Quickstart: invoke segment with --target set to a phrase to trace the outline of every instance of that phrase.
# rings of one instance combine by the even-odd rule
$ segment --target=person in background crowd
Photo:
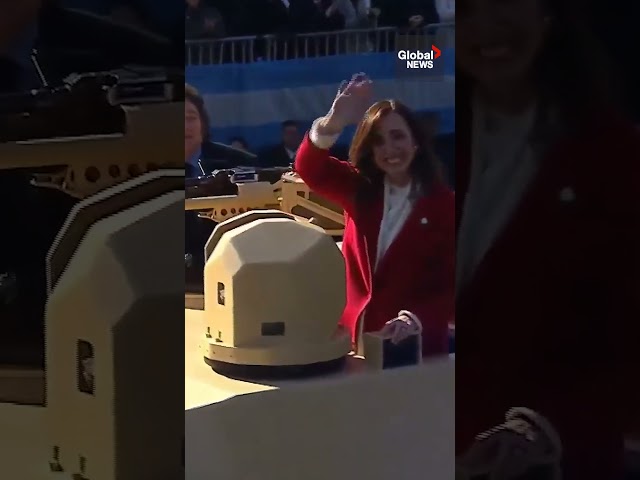
[[[428,142],[415,117],[407,107],[394,100],[383,100],[372,105],[372,82],[363,73],[355,76],[338,93],[328,114],[314,122],[297,153],[295,167],[300,176],[313,191],[344,208],[346,221],[342,250],[345,259],[347,280],[347,301],[341,322],[351,333],[355,348],[359,350],[362,332],[381,331],[398,344],[410,334],[422,333],[422,351],[425,356],[446,354],[448,350],[448,323],[454,317],[455,247],[455,198],[441,178],[440,166],[430,151]],[[359,124],[350,147],[349,163],[330,156],[328,149],[333,145],[345,127],[355,123]]]
[[[314,17],[318,19],[316,22],[317,27],[316,31],[332,31],[344,29],[345,19],[336,8],[331,8],[334,0],[313,0],[315,11]]]
[[[205,4],[204,0],[186,0],[187,5],[185,15],[185,39],[211,39],[224,37],[226,32],[222,17],[220,13],[215,7]]]
[[[203,98],[194,87],[185,83],[184,136],[185,176],[191,178],[212,173],[215,169],[223,169],[241,166],[250,166],[255,165],[255,155],[232,147],[210,141],[210,120],[205,107]],[[187,274],[187,282],[191,290],[202,290],[202,274],[204,266],[204,247],[216,224],[208,219],[199,218],[197,212],[185,212],[185,263]]]
[[[298,27],[304,24],[309,10],[308,2],[313,0],[254,0],[250,1],[226,0],[215,0],[215,6],[224,18],[228,36],[242,36],[284,34],[291,33],[293,22]]]
[[[381,26],[394,26],[402,28],[415,28],[426,25],[433,24],[438,22],[438,14],[433,0],[372,0],[372,6],[377,8],[381,11],[377,22]]]
[[[289,10],[292,23],[295,27],[296,32],[302,33],[309,32],[324,32],[334,30],[340,27],[338,23],[327,17],[325,13],[329,6],[331,0],[324,1],[318,0],[282,0],[290,2]]]
[[[266,167],[271,167],[280,166],[285,167],[292,164],[301,141],[301,136],[298,123],[293,120],[287,120],[282,123],[282,138],[281,143],[273,147],[266,149],[260,156],[260,165]]]
[[[435,3],[436,9],[438,16],[438,23],[447,24],[443,26],[435,29],[435,32],[429,32],[429,34],[435,33],[434,43],[441,48],[452,48],[455,44],[455,29],[449,24],[455,24],[455,0],[436,0]]]
[[[333,8],[338,12],[344,20],[344,29],[349,30],[370,28],[372,25],[372,18],[376,18],[371,16],[370,0],[334,0],[326,12],[328,16]],[[372,51],[374,47],[373,43],[369,39],[367,33],[351,32],[344,40],[345,53],[350,54],[368,52]]]
[[[435,0],[435,6],[438,16],[438,23],[450,23],[455,22],[455,0]]]
[[[260,35],[281,34],[287,34],[292,32],[292,23],[289,9],[291,2],[280,0],[256,0],[251,6],[251,10],[249,13],[250,18],[245,17],[245,20],[249,22],[250,34]]]
[[[343,19],[344,29],[350,29],[365,28],[369,24],[368,15],[368,3],[363,0],[333,0],[325,12],[325,16],[329,17],[335,13],[338,13]]]
[[[219,143],[210,141],[210,120],[204,104],[204,100],[195,88],[185,83],[185,122],[184,127],[185,149],[185,165],[187,177],[193,177],[211,173],[215,170],[243,166],[251,166],[256,164],[256,155]]]
[[[491,478],[519,478],[527,464],[538,459],[552,438],[562,452],[562,480],[624,479],[624,437],[639,427],[640,401],[637,387],[640,335],[640,137],[613,97],[605,53],[589,33],[583,2],[568,0],[466,0],[457,11],[456,140],[457,273],[456,278],[456,446],[461,462],[472,471],[479,461],[493,466]],[[522,407],[516,425],[506,413],[513,407]]]

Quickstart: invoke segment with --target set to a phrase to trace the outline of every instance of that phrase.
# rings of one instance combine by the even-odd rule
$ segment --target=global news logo
[[[414,50],[399,50],[396,57],[401,61],[406,62],[406,69],[434,69],[434,60],[437,59],[441,56],[441,51],[433,44],[430,51]]]

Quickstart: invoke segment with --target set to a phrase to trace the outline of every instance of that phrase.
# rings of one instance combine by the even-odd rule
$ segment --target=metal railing
[[[300,59],[345,54],[376,52],[392,52],[401,45],[403,49],[422,49],[429,48],[433,42],[440,48],[452,47],[455,35],[455,23],[442,23],[429,25],[415,29],[402,29],[395,27],[383,27],[285,35],[246,36],[207,40],[193,40],[185,41],[186,66],[230,63],[249,63],[260,61]]]

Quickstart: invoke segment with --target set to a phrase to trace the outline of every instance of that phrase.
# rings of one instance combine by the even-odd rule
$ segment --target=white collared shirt
[[[398,236],[411,212],[412,206],[410,195],[412,188],[412,184],[410,183],[404,187],[395,187],[385,180],[384,191],[384,204],[378,239],[375,266],[376,269],[392,243]]]
[[[411,183],[402,188],[395,187],[391,185],[385,179],[383,213],[379,232],[376,256],[374,266],[377,267],[383,257],[401,230],[410,214],[412,209],[412,203],[410,199],[411,193],[413,186]],[[319,135],[317,129],[317,124],[321,118],[313,122],[309,135],[310,140],[317,148],[327,149],[331,148],[339,138],[340,134],[332,135]]]
[[[291,161],[292,159],[292,162],[295,158],[297,152],[295,151],[297,150],[292,150],[286,147],[285,146],[285,150]]]

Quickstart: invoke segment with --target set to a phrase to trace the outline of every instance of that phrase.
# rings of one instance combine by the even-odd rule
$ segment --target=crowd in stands
[[[187,5],[185,32],[187,40],[206,39],[215,39],[244,36],[321,32],[390,26],[411,29],[441,22],[453,21],[455,0],[254,0],[243,2],[235,0],[186,0]]]
[[[454,32],[444,29],[426,28],[431,25],[452,24],[455,20],[455,0],[253,0],[249,2],[235,2],[231,0],[186,0],[187,6],[185,19],[186,65],[200,65],[226,63],[247,63],[259,60],[284,60],[342,54],[395,51],[399,34],[410,34],[403,41],[409,49],[425,49],[432,43],[422,34],[437,35],[445,31],[448,39],[438,38],[438,45],[450,44]]]

